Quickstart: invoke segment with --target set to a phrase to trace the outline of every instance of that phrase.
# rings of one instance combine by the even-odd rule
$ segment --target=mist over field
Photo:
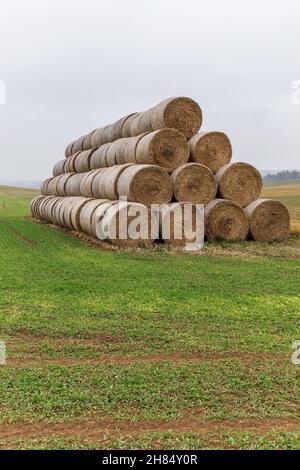
[[[94,128],[108,123],[128,113],[145,109],[166,97],[177,95],[187,95],[199,102],[204,112],[204,129],[223,130],[232,138],[235,160],[249,161],[260,169],[298,168],[300,136],[299,131],[300,107],[297,103],[297,90],[292,88],[300,77],[299,26],[300,4],[296,0],[280,1],[227,1],[172,0],[146,2],[113,0],[43,0],[2,0],[1,5],[0,30],[1,57],[0,79],[6,88],[6,104],[0,104],[0,138],[1,178],[13,180],[39,180],[50,174],[53,164],[63,156],[65,146],[69,141]]]

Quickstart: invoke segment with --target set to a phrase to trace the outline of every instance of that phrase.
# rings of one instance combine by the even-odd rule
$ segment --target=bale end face
[[[193,100],[189,98],[185,97],[180,97],[167,100],[163,114],[165,125],[165,127],[174,128],[181,132],[184,136],[188,139],[198,132],[202,124],[202,111],[199,105]],[[155,130],[155,122],[152,126]],[[158,104],[158,109],[160,106]]]
[[[217,184],[213,173],[206,167],[200,164],[194,163],[189,163],[179,167],[172,173],[171,178],[173,182],[175,199],[180,202],[188,202],[196,204],[203,204],[205,205],[216,198],[217,190]]]
[[[197,134],[190,139],[189,143],[191,154],[191,160],[204,165],[208,167],[213,173],[217,173],[220,168],[231,161],[232,155],[232,145],[227,135],[222,132],[202,132]]]
[[[205,209],[205,214],[206,236],[209,241],[214,240],[239,241],[244,241],[247,237],[249,233],[249,224],[248,219],[242,207],[230,201],[221,199],[217,199],[208,204]]]
[[[221,168],[216,175],[216,177],[218,184],[219,197],[232,201],[243,207],[247,206],[252,202],[259,198],[263,185],[262,177],[258,170],[248,163],[240,162],[235,163],[229,163]]]
[[[250,233],[253,239],[257,241],[281,241],[287,239],[290,233],[290,226],[291,226],[289,213],[286,207],[278,201],[272,200],[260,199],[250,204],[245,210],[245,212],[249,219],[250,227]]]

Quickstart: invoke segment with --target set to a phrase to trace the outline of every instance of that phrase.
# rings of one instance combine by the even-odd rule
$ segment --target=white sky
[[[0,79],[6,83],[7,95],[5,105],[0,105],[0,178],[19,179],[42,179],[50,175],[53,164],[64,157],[64,148],[69,141],[92,129],[109,123],[128,113],[143,110],[170,96],[182,95],[189,96],[199,102],[204,111],[204,129],[209,130],[224,130],[232,139],[235,160],[248,161],[261,169],[299,168],[300,140],[300,105],[292,104],[292,82],[300,79],[300,2],[295,0],[56,0],[0,0]]]

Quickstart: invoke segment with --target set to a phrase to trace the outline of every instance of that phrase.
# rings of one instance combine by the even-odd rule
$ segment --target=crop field
[[[0,341],[5,341],[7,353],[6,365],[0,365],[0,448],[11,449],[244,449],[300,449],[300,366],[292,365],[293,342],[300,339],[300,235],[293,233],[288,241],[279,243],[209,243],[200,254],[188,254],[166,248],[117,250],[109,246],[93,246],[85,241],[30,219],[28,205],[35,191],[0,187]],[[265,196],[278,198],[291,209],[295,233],[300,226],[300,181],[285,185],[264,187]]]

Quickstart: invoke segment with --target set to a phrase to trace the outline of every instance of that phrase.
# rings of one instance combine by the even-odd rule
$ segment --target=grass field
[[[65,233],[28,219],[28,205],[35,192],[0,187],[0,337],[7,345],[7,364],[0,367],[0,448],[43,449],[146,448],[185,449],[300,449],[300,367],[291,364],[292,342],[300,338],[300,236],[295,234],[284,243],[216,243],[207,245],[201,254],[187,254],[163,249],[130,251],[98,248]],[[294,225],[300,224],[300,183],[290,185],[265,187],[265,195],[278,197],[291,208]]]

